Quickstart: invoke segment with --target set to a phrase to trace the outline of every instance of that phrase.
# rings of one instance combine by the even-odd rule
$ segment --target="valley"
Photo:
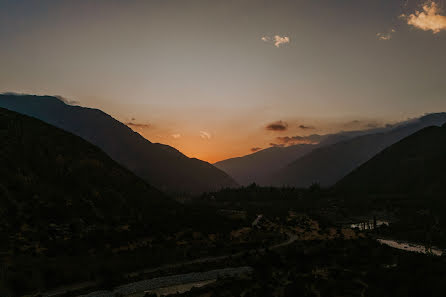
[[[0,0],[0,297],[446,297],[446,0],[329,0],[307,1],[285,0]]]
[[[303,296],[323,296],[332,290],[348,296],[381,296],[390,292],[395,296],[405,296],[404,290],[396,292],[382,275],[392,275],[401,283],[410,276],[406,265],[418,265],[419,279],[411,279],[410,290],[421,290],[433,296],[440,296],[443,277],[432,272],[446,267],[443,252],[446,247],[446,229],[443,173],[446,126],[424,128],[381,151],[329,188],[314,182],[308,187],[272,187],[255,184],[238,187],[233,186],[207,192],[166,194],[152,186],[84,139],[34,118],[0,108],[0,133],[4,144],[0,156],[4,165],[0,171],[3,178],[0,189],[3,215],[0,228],[3,239],[1,247],[2,265],[1,294],[8,296],[82,297],[207,296],[292,296],[297,293]],[[382,168],[392,168],[378,175]]]

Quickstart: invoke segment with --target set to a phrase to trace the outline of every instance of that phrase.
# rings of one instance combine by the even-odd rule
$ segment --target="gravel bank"
[[[154,289],[190,283],[215,279],[226,277],[230,277],[252,272],[252,267],[241,267],[218,269],[205,272],[196,272],[155,278],[136,282],[120,286],[111,291],[98,291],[79,296],[80,297],[111,297],[118,294],[127,295]]]

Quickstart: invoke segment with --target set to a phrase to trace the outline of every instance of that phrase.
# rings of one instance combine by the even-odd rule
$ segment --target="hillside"
[[[437,114],[431,114],[398,126],[388,131],[372,134],[360,136],[316,149],[293,162],[266,179],[263,183],[280,186],[285,185],[300,187],[306,187],[314,183],[318,183],[323,186],[331,186],[359,166],[370,159],[384,149],[417,131],[426,127],[434,125],[443,125],[446,121],[446,113],[439,113]]]
[[[246,156],[228,159],[215,163],[214,165],[228,174],[236,180],[236,182],[242,185],[247,185],[262,180],[271,173],[280,169],[287,164],[311,151],[317,145],[305,144],[301,144],[288,147],[273,147],[262,150]]]
[[[79,137],[34,118],[0,108],[0,261],[2,272],[0,276],[0,296],[21,296],[25,293],[86,280],[102,281],[112,275],[120,276],[125,272],[194,257],[211,249],[211,242],[207,240],[207,233],[228,233],[238,222],[229,222],[212,210],[186,206],[168,197],[107,156],[102,150]],[[205,238],[197,243],[191,242],[193,231]],[[177,247],[176,241],[189,240],[188,246]],[[221,235],[220,249],[225,246],[226,237]]]
[[[156,228],[159,233],[166,225],[161,223],[167,218],[174,215],[176,210],[180,208],[178,204],[115,162],[99,149],[81,138],[49,125],[38,120],[0,108],[0,137],[1,141],[0,152],[0,195],[1,229],[11,235],[22,230],[25,224],[29,230],[35,230],[44,238],[48,238],[51,224],[70,226],[80,225],[81,229],[71,232],[70,237],[81,236],[84,232],[110,229],[127,224],[150,233],[150,229]],[[2,248],[6,248],[7,240],[1,240]]]
[[[272,175],[281,170],[291,163],[304,156],[316,149],[324,147],[361,136],[387,132],[392,130],[395,126],[385,126],[364,130],[342,131],[337,133],[321,135],[315,134],[315,138],[319,138],[318,143],[312,144],[299,144],[281,147],[280,146],[270,147],[251,154],[239,157],[223,160],[216,163],[214,165],[228,174],[236,180],[236,182],[242,185],[248,185],[254,182],[258,184],[270,185],[272,180]],[[408,122],[402,122],[397,125],[404,125]]]
[[[5,95],[0,95],[0,107],[4,108],[37,118],[43,121],[79,136],[100,148],[116,161],[162,191],[178,193],[199,193],[237,185],[227,174],[208,163],[194,158],[189,158],[170,146],[156,143],[152,143],[125,125],[100,110],[68,105],[56,97],[46,96],[16,95]]]
[[[340,181],[336,186],[337,189],[353,191],[359,193],[391,195],[412,195],[435,196],[444,196],[446,193],[446,124],[441,127],[427,127],[389,147],[355,170]]]

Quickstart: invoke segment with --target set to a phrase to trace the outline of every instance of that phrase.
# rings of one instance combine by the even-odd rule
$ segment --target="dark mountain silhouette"
[[[342,190],[354,191],[356,193],[365,193],[369,195],[381,194],[388,195],[403,195],[444,196],[446,192],[446,124],[441,127],[433,126],[425,128],[409,136],[387,148],[359,167],[336,184],[336,188]]]
[[[254,182],[262,184],[269,185],[272,180],[271,175],[293,162],[309,153],[315,149],[323,147],[363,135],[373,134],[385,132],[392,130],[394,126],[388,126],[371,129],[354,131],[343,131],[335,134],[317,135],[320,139],[318,144],[300,144],[283,147],[271,147],[242,157],[232,158],[215,163],[214,165],[228,174],[236,180],[238,184],[248,185]]]
[[[237,184],[227,174],[208,163],[194,158],[189,158],[170,146],[156,143],[152,143],[120,122],[100,110],[68,105],[58,98],[50,96],[40,96],[5,94],[0,96],[0,107],[1,107],[34,117],[79,136],[99,147],[113,159],[147,181],[152,185],[166,192],[185,193],[197,193],[219,189],[225,187],[235,186]]]
[[[101,150],[79,137],[33,118],[0,108],[0,137],[1,141],[0,152],[0,233],[7,232],[10,238],[26,224],[40,234],[42,241],[49,236],[49,224],[66,225],[80,225],[79,233],[94,229],[109,230],[115,227],[128,224],[142,230],[146,235],[154,231],[159,232],[164,229],[166,219],[174,217],[175,213],[181,209],[180,205],[111,159]],[[2,244],[6,244],[8,239],[2,238]]]
[[[287,164],[309,152],[314,149],[315,145],[309,144],[302,144],[286,147],[272,147],[241,157],[233,158],[221,161],[214,164],[214,166],[224,171],[236,180],[236,182],[242,185],[247,185],[264,179],[273,172],[277,171]]]
[[[37,291],[88,280],[102,281],[152,265],[158,266],[171,261],[191,258],[183,246],[180,250],[175,244],[178,233],[190,240],[192,231],[206,234],[220,232],[227,234],[239,223],[230,221],[219,215],[216,210],[204,206],[196,207],[179,203],[164,194],[109,157],[100,149],[80,137],[31,117],[0,108],[0,257],[2,261],[2,276],[0,280],[0,296],[20,296]],[[201,246],[207,246],[201,240]]]
[[[407,136],[428,126],[437,125],[443,125],[446,121],[446,113],[438,113],[424,116],[416,120],[412,120],[392,128],[390,131],[383,132],[355,137],[351,139],[338,142],[334,144],[315,149],[277,172],[270,177],[261,182],[264,184],[268,184],[280,186],[284,185],[300,187],[306,187],[314,183],[318,183],[322,186],[330,186],[334,184],[353,170],[371,158],[384,149],[397,142]]]

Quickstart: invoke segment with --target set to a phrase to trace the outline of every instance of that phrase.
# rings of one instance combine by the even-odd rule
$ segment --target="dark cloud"
[[[276,137],[276,144],[282,145],[283,146],[287,146],[299,144],[315,144],[319,143],[322,138],[322,136],[317,134],[311,134],[313,135],[305,136],[294,136]]]
[[[250,149],[252,153],[253,152],[256,152],[262,150],[262,148],[260,147],[254,147]]]
[[[281,121],[278,121],[271,123],[266,126],[266,130],[275,131],[286,131],[288,128],[288,124],[285,122]]]
[[[315,129],[315,127],[311,126],[307,126],[302,124],[298,126],[300,129],[305,129],[303,130],[311,129]]]
[[[128,122],[129,123],[124,123],[128,126],[132,128],[149,128],[152,126],[149,124],[144,124],[140,123]]]

